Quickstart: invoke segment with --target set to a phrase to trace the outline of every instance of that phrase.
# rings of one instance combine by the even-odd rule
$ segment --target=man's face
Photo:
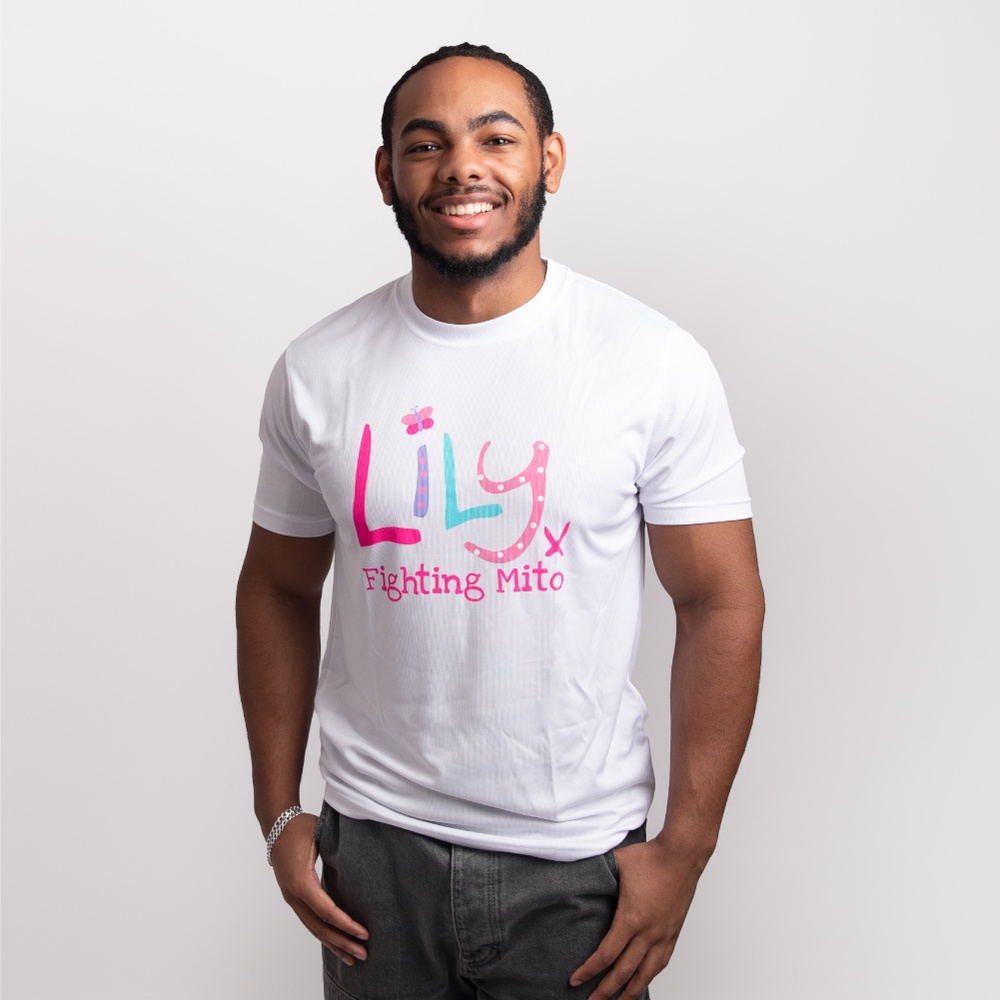
[[[448,280],[468,280],[491,276],[535,240],[547,192],[557,190],[560,161],[554,171],[552,154],[543,149],[520,75],[497,62],[455,56],[425,68],[409,78],[399,91],[393,123],[393,150],[391,158],[381,149],[375,166],[385,202],[393,207],[397,222],[412,251]]]

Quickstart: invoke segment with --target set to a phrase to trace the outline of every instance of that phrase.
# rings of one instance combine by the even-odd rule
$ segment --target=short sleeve
[[[296,428],[285,358],[284,354],[272,371],[265,394],[260,423],[260,438],[263,449],[253,517],[255,523],[268,530],[281,534],[299,537],[317,537],[334,531],[336,526],[316,480],[306,449]]]
[[[670,354],[659,400],[659,412],[642,471],[636,483],[645,520],[652,524],[692,524],[745,519],[752,516],[742,462],[744,450],[737,441],[721,381],[707,353],[691,339]]]

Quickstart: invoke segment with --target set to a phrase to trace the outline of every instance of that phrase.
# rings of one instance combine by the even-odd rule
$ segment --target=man
[[[260,429],[264,448],[252,533],[238,591],[239,675],[253,764],[256,811],[282,895],[322,944],[327,998],[638,997],[668,961],[701,874],[714,848],[730,786],[746,743],[756,698],[763,607],[741,459],[718,378],[702,349],[669,321],[629,298],[541,257],[538,226],[546,195],[557,192],[566,157],[545,90],[534,74],[489,48],[466,45],[440,49],[409,70],[387,97],[375,175],[411,249],[413,272],[322,321],[291,344],[270,377]],[[676,607],[669,801],[663,832],[647,843],[643,829],[653,785],[641,699],[629,681],[638,629],[645,531],[658,575]],[[301,812],[298,788],[314,702],[320,723],[326,794],[321,817]],[[337,539],[330,635],[318,682],[320,597]],[[322,886],[315,873],[317,850],[324,861]]]

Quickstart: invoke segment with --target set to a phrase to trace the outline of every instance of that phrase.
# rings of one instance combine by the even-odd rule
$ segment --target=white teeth
[[[477,214],[491,212],[494,206],[490,203],[472,203],[470,204],[465,204],[444,206],[441,210],[443,214],[450,216],[460,216]]]

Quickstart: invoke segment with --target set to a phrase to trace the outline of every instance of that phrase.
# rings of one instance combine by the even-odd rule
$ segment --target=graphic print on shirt
[[[546,475],[548,460],[548,449],[546,443],[535,441],[533,458],[519,475],[501,482],[490,479],[484,474],[484,456],[491,443],[487,440],[481,448],[477,468],[478,479],[482,488],[488,492],[495,494],[512,491],[522,486],[529,486],[532,490],[532,505],[529,521],[521,535],[513,545],[495,552],[483,549],[469,542],[465,542],[465,548],[477,556],[491,562],[507,562],[518,557],[533,539],[539,525],[544,508]]]
[[[558,554],[562,556],[563,552],[561,546],[562,541],[568,531],[570,525],[568,521],[564,526],[561,533],[556,539],[548,527],[544,527],[544,533],[550,545],[549,549],[545,553],[546,557]]]
[[[418,449],[417,458],[417,480],[413,508],[414,515],[418,517],[425,517],[428,511],[429,493],[429,482],[427,449],[425,445],[421,445]],[[401,417],[401,422],[407,426],[407,433],[412,436],[435,425],[430,415],[434,409],[429,406],[421,408],[414,405],[409,412]]]
[[[498,517],[502,512],[502,507],[498,504],[489,504],[476,506],[463,510],[459,509],[457,499],[457,488],[455,472],[454,450],[450,434],[444,433],[444,464],[446,495],[445,523],[448,530],[473,519]]]
[[[372,448],[370,424],[365,424],[360,443],[356,469],[353,505],[353,518],[360,546],[369,546],[382,542],[394,542],[401,545],[409,545],[419,543],[421,536],[419,530],[395,526],[370,528],[367,522],[365,507]]]
[[[534,441],[530,460],[520,472],[499,481],[488,476],[484,465],[492,441],[485,441],[480,450],[476,467],[477,483],[483,491],[498,497],[524,487],[530,491],[530,511],[518,538],[499,550],[465,539],[462,546],[477,559],[496,564],[507,564],[525,555],[540,528],[546,500],[546,477],[550,450],[544,441]],[[409,567],[401,565],[397,573],[383,566],[364,568],[366,590],[380,589],[394,603],[406,595],[457,594],[475,602],[486,596],[480,584],[481,573],[453,574],[422,562]],[[396,525],[370,526],[365,509],[372,454],[372,427],[366,423],[360,437],[352,512],[359,543],[364,548],[388,541],[400,545],[418,545],[423,537],[419,529]],[[442,467],[445,481],[444,530],[454,530],[471,521],[500,517],[505,509],[500,503],[478,504],[463,509],[459,505],[454,442],[449,432],[442,433]],[[539,558],[534,566],[529,562],[506,570],[496,569],[496,593],[531,593],[562,589],[564,573],[552,571]],[[417,472],[412,514],[418,518],[426,518],[430,510],[430,458],[427,443],[417,447]],[[400,419],[410,436],[433,427],[432,406],[414,407]],[[544,558],[564,555],[562,545],[571,524],[567,522],[557,538],[547,526],[543,530],[548,543]]]
[[[429,480],[427,446],[422,445],[418,448],[417,457],[418,464],[417,471],[417,481],[413,507],[414,516],[421,517],[427,516],[429,497]]]
[[[434,420],[429,416],[433,412],[433,408],[429,406],[421,408],[414,406],[409,413],[403,415],[401,422],[407,425],[407,434],[414,435],[423,430],[432,428],[434,425]]]

